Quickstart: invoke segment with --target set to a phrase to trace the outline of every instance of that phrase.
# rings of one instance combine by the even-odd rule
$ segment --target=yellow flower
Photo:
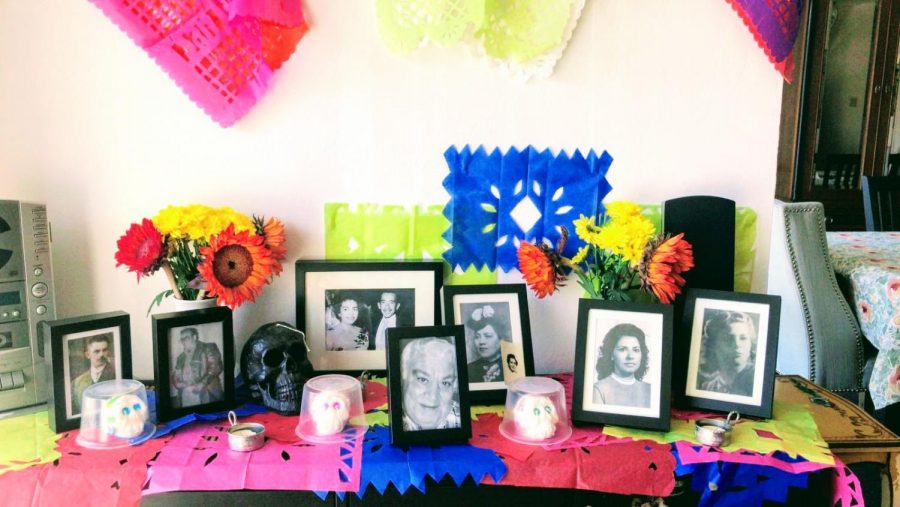
[[[206,243],[212,235],[220,233],[230,224],[234,224],[234,232],[255,231],[251,218],[228,207],[214,208],[203,205],[188,205],[186,206],[170,206],[160,211],[158,215],[153,218],[153,223],[162,234],[168,235],[173,239],[185,239]]]
[[[585,217],[584,215],[580,215],[580,217],[572,222],[575,227],[576,235],[585,242],[599,247],[598,242],[599,240],[598,235],[602,229],[594,224],[594,217]]]
[[[641,209],[637,204],[626,201],[617,201],[606,205],[606,214],[613,220],[633,218],[641,216]]]
[[[588,245],[580,247],[576,254],[570,261],[574,264],[579,264],[583,262],[586,258],[590,250],[590,246]]]
[[[602,226],[598,236],[597,246],[624,257],[633,266],[638,264],[648,242],[655,232],[655,226],[647,219],[639,214],[611,220]]]
[[[627,240],[627,233],[622,222],[614,221],[610,221],[603,226],[597,236],[596,246],[600,248],[612,251],[616,253],[620,253],[620,251]]]

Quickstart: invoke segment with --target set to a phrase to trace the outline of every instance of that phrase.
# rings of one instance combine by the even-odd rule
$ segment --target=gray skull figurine
[[[313,368],[307,357],[307,350],[302,332],[282,321],[263,325],[252,334],[242,349],[241,358],[241,373],[248,384],[255,399],[262,401],[266,407],[283,415],[298,414],[300,410],[302,385],[313,375]]]

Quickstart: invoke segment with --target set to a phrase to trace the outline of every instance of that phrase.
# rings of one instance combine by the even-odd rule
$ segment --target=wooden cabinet
[[[862,175],[897,174],[900,157],[900,138],[897,121],[898,39],[900,35],[900,0],[817,0],[805,2],[803,21],[794,50],[795,67],[792,83],[784,85],[776,189],[776,197],[789,201],[818,201],[824,203],[827,223],[830,230],[859,230],[864,228],[860,183]]]

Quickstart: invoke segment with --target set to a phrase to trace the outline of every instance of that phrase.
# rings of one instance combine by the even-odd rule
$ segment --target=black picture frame
[[[780,296],[764,294],[742,293],[704,289],[689,289],[686,293],[681,335],[685,338],[678,344],[680,357],[687,358],[676,373],[675,387],[680,394],[679,403],[682,407],[726,412],[737,411],[743,416],[771,418],[773,405],[775,368],[777,355],[781,302]],[[728,335],[740,344],[750,340],[749,349],[734,344],[726,348],[720,338],[726,325],[730,330]],[[735,324],[748,331],[741,335],[734,336]],[[737,372],[732,372],[733,364],[744,364]],[[758,358],[762,347],[764,360],[761,364]],[[706,363],[725,365],[729,367],[710,366]],[[752,359],[752,365],[745,364]],[[748,394],[747,385],[751,386]]]
[[[521,377],[534,375],[534,367],[529,314],[527,299],[527,288],[525,284],[489,284],[485,285],[448,285],[443,287],[444,325],[463,325],[465,330],[466,348],[466,359],[468,363],[469,389],[469,397],[472,404],[492,404],[505,402],[508,384]],[[495,318],[499,319],[498,326],[506,331],[496,330],[501,335],[496,347],[501,348],[501,340],[512,345],[511,352],[502,353],[498,364],[500,380],[494,382],[479,380],[475,375],[475,369],[481,369],[478,359],[468,362],[472,355],[477,353],[473,345],[475,332],[471,324],[488,322]],[[511,372],[508,359],[511,354],[518,360],[518,372]],[[494,314],[484,319],[483,312],[486,307],[490,307]],[[478,313],[479,321],[473,318],[473,310]],[[509,340],[503,340],[503,334],[508,334]]]
[[[296,327],[305,333],[309,352],[308,357],[316,373],[340,373],[356,375],[363,371],[385,372],[385,350],[377,348],[387,341],[378,336],[378,327],[382,314],[379,309],[381,295],[391,292],[400,303],[395,314],[397,327],[430,326],[441,324],[440,292],[444,277],[444,263],[440,261],[363,261],[341,260],[299,260],[295,262],[296,316]],[[361,349],[352,350],[335,347],[335,341],[329,341],[329,333],[339,334],[335,329],[339,318],[332,308],[337,305],[336,299],[346,298],[357,301],[357,319],[349,328],[358,330],[359,341],[350,345]]]
[[[671,305],[581,299],[579,303],[576,340],[572,414],[573,424],[611,424],[657,431],[668,431],[670,426],[672,350],[673,346],[673,309]],[[636,339],[641,352],[636,366],[633,357],[624,365],[626,369],[634,368],[630,384],[618,381],[615,373],[617,369],[612,350],[607,349],[610,359],[605,362],[602,348],[607,337],[616,337],[617,343],[609,345],[610,348],[618,346],[618,341],[634,334],[641,334]],[[604,396],[615,396],[617,401],[606,403]],[[635,404],[646,398],[646,406]],[[635,388],[620,386],[638,383]],[[604,372],[598,372],[602,365]],[[634,330],[629,325],[639,328]]]
[[[232,311],[225,306],[152,315],[153,337],[154,374],[157,403],[157,416],[160,423],[192,413],[204,413],[224,411],[233,407],[235,403],[234,372],[235,359],[234,354],[233,323]],[[183,402],[172,399],[173,375],[177,368],[178,356],[173,364],[170,356],[174,349],[171,343],[177,330],[181,342],[180,333],[188,328],[195,328],[198,333],[198,341],[192,355],[207,354],[205,360],[200,360],[201,368],[209,368],[209,364],[216,362],[216,350],[209,346],[215,343],[221,356],[221,370],[219,374],[198,372],[192,374],[201,376],[197,383],[202,383],[206,393],[193,391],[190,396],[200,398],[214,394],[216,399],[208,402],[193,403],[193,398],[190,405],[180,406]],[[221,344],[217,342],[221,332]],[[179,392],[178,398],[185,394]],[[209,340],[208,335],[212,335],[213,339]],[[221,386],[221,394],[217,392]]]
[[[469,441],[472,434],[467,372],[465,366],[465,342],[463,326],[424,326],[420,327],[392,328],[388,330],[387,369],[389,407],[392,444],[399,445],[452,443]],[[458,400],[459,427],[411,430],[406,427],[404,405],[403,366],[402,356],[407,347],[420,340],[428,340],[422,343],[423,348],[438,340],[448,344],[450,337],[456,365],[456,381],[455,390]],[[435,353],[434,346],[422,351],[424,357],[436,357],[441,351]],[[454,409],[452,405],[444,419],[452,414]],[[416,424],[412,415],[409,419],[409,424]],[[408,362],[413,357],[410,352]]]
[[[106,336],[107,350],[112,349],[113,358],[110,363],[107,353],[107,366],[112,366],[114,373],[111,378],[103,378],[109,376],[105,366],[99,380],[132,379],[132,366],[130,320],[129,314],[122,311],[114,311],[105,313],[41,322],[41,330],[46,354],[47,370],[51,377],[48,392],[48,401],[49,423],[51,430],[57,433],[80,428],[80,400],[76,402],[73,383],[83,384],[79,379],[86,379],[93,383],[90,373],[90,362],[88,348],[98,341],[94,337]],[[81,365],[81,374],[75,375],[76,367],[72,364],[74,348],[79,348],[87,363]]]

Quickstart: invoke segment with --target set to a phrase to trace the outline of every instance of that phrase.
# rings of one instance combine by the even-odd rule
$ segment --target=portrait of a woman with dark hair
[[[593,386],[593,403],[611,405],[649,408],[651,401],[651,385],[643,380],[649,366],[649,351],[647,347],[645,333],[638,327],[632,324],[624,323],[613,326],[606,334],[600,347],[596,363],[597,380]]]
[[[757,331],[755,323],[748,313],[714,309],[707,309],[705,313],[701,343],[699,369],[696,388],[703,390],[738,395],[751,396],[753,392],[757,342]]]
[[[332,298],[331,302],[326,301],[326,350],[333,351],[362,350],[368,349],[369,339],[367,319],[368,314],[359,302],[359,297],[350,293],[341,293],[336,291],[326,295]]]
[[[511,341],[508,317],[504,320],[497,315],[492,305],[478,306],[466,319],[465,326],[471,331],[473,349],[475,355],[475,360],[468,364],[469,382],[488,382],[503,381],[500,341]]]

